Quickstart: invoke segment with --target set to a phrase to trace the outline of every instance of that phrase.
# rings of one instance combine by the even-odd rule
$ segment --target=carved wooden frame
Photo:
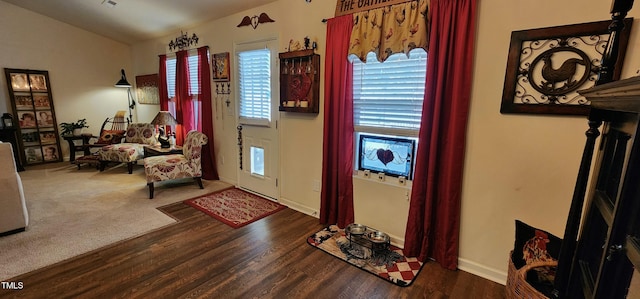
[[[512,31],[504,84],[500,112],[504,114],[517,113],[565,115],[588,115],[590,109],[588,101],[576,91],[594,86],[601,68],[600,62],[607,45],[609,32],[608,28],[612,21],[595,22],[518,31]],[[624,27],[619,36],[619,44],[617,58],[613,67],[613,80],[619,80],[633,18],[625,18]],[[566,52],[560,55],[568,57],[565,62],[573,59],[574,72],[561,72],[563,67],[556,68],[551,57],[554,53]],[[559,75],[552,76],[549,74],[569,74],[567,79],[559,81],[545,80],[549,77],[564,77]],[[551,72],[547,68],[546,77],[542,70],[550,60]],[[584,72],[578,79],[571,78],[580,70]],[[593,53],[585,53],[584,49]],[[555,84],[563,84],[559,87]]]

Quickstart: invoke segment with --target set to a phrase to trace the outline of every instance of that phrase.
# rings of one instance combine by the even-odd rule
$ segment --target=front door
[[[241,188],[249,190],[277,200],[279,196],[278,180],[279,170],[279,142],[277,126],[279,113],[277,97],[278,93],[277,42],[276,38],[250,43],[236,44],[235,49],[236,73],[238,108],[238,133],[239,141],[238,150],[240,157],[238,180],[238,184]]]

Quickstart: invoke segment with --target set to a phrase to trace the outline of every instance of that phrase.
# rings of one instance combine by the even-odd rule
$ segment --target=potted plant
[[[78,136],[80,135],[83,128],[87,128],[89,127],[86,123],[86,119],[81,119],[76,122],[65,123],[67,122],[60,123],[61,131],[61,135],[72,135]]]

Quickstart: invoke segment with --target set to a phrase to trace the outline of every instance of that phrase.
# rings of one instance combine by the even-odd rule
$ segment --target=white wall
[[[129,46],[114,41],[7,3],[0,0],[0,67],[7,68],[42,70],[48,71],[57,123],[70,122],[86,118],[90,127],[85,131],[97,134],[105,118],[113,116],[117,110],[127,110],[127,95],[124,90],[113,87],[114,83],[120,78],[120,68],[131,69],[131,54]],[[0,82],[0,114],[12,111],[4,73]],[[63,153],[68,158],[68,147],[66,142],[62,140]],[[131,75],[130,81],[135,78]]]
[[[611,18],[609,13],[610,1],[554,1],[550,0],[532,1],[480,1],[473,88],[468,133],[462,199],[460,268],[505,283],[508,254],[513,247],[514,235],[514,220],[518,219],[562,237],[584,144],[587,125],[585,117],[542,116],[517,114],[501,115],[499,111],[511,31],[606,20]],[[640,65],[640,56],[635,53],[639,42],[637,32],[640,28],[639,23],[635,22],[623,70],[623,77],[633,76]],[[638,16],[639,9],[637,4],[628,16]]]

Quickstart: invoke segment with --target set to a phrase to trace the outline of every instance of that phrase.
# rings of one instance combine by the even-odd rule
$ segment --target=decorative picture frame
[[[21,111],[17,113],[19,121],[19,124],[20,128],[36,128],[36,117],[33,111]]]
[[[601,68],[601,61],[611,35],[608,30],[611,20],[595,22],[517,31],[512,31],[500,110],[502,114],[518,113],[564,115],[588,115],[590,109],[588,100],[576,92],[594,86]],[[632,25],[632,18],[626,18],[624,22],[624,27],[619,36],[619,46],[613,72],[614,81],[619,79]]]
[[[213,81],[218,82],[230,82],[230,52],[224,52],[222,53],[217,53],[212,55],[212,77]]]
[[[10,73],[11,86],[14,91],[29,91],[29,82],[27,78],[27,74],[25,73],[12,73],[11,75]]]
[[[29,79],[31,88],[33,92],[46,92],[48,89],[47,84],[48,86],[45,76],[42,74],[29,74]]]
[[[159,76],[156,72],[156,74],[152,74],[136,76],[136,83],[138,99],[138,103],[143,104],[159,104],[159,92],[158,88],[159,82]]]
[[[2,121],[5,128],[10,127],[15,128],[17,137],[16,150],[20,164],[25,166],[34,164],[58,162],[62,161],[62,154],[59,137],[51,85],[48,71],[44,70],[18,69],[4,68],[8,91],[12,109],[12,114],[6,113],[2,116]]]

